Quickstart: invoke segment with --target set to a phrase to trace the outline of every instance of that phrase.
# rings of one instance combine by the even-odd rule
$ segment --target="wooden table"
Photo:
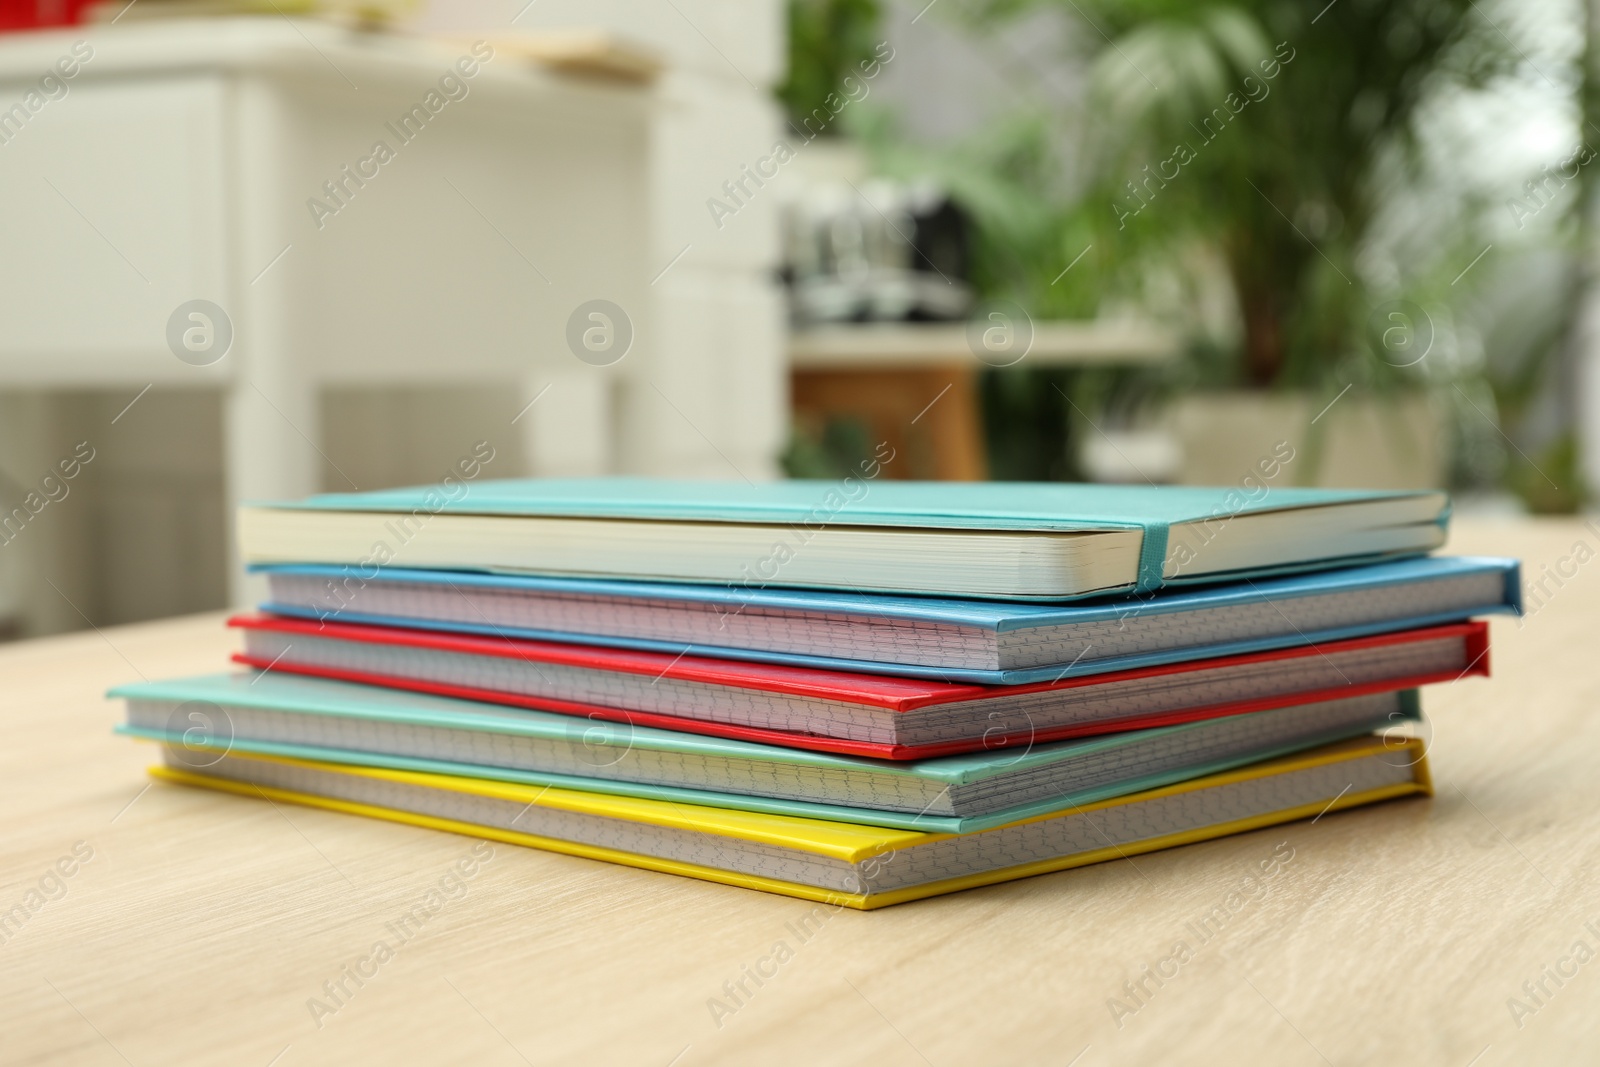
[[[474,844],[450,835],[146,782],[150,750],[109,734],[122,709],[99,695],[111,683],[219,668],[232,641],[212,616],[18,644],[0,651],[6,745],[0,752],[0,910],[21,902],[60,859],[91,852],[0,945],[0,1063],[297,1065],[349,1063],[599,1064],[806,1063],[920,1064],[1180,1062],[1488,1065],[1595,1062],[1600,958],[1573,969],[1572,942],[1600,951],[1600,655],[1600,563],[1586,562],[1527,619],[1494,621],[1494,676],[1429,692],[1437,795],[867,914],[840,911],[804,942],[792,926],[812,907],[794,900],[498,845],[487,865],[412,938],[317,1026],[306,1003],[369,952]],[[1458,529],[1452,550],[1520,555],[1535,578],[1545,564],[1572,572],[1574,543],[1600,548],[1600,526],[1545,522]],[[1282,874],[1203,946],[1186,925],[1224,900],[1283,841],[1294,851]],[[719,1028],[706,1003],[782,940],[794,956]],[[1195,956],[1118,1026],[1106,1003],[1185,938]],[[1557,965],[1570,973],[1537,1004],[1521,987]],[[1533,1009],[1514,1021],[1508,997]]]

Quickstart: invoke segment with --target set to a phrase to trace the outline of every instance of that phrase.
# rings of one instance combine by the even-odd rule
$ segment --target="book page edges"
[[[528,847],[743,888],[753,889],[855,910],[872,910],[897,904],[1229,836],[1305,818],[1410,795],[1432,795],[1425,759],[1418,759],[1414,781],[1345,795],[1324,806],[1319,802],[1142,841],[876,894],[849,893],[505,830],[334,799],[196,775],[156,765],[148,770],[152,778],[242,795],[260,797]]]

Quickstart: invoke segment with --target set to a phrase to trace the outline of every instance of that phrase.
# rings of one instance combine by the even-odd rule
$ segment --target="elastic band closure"
[[[1138,593],[1152,593],[1164,585],[1164,568],[1166,559],[1169,528],[1166,522],[1151,521],[1144,524],[1137,580],[1134,591]]]

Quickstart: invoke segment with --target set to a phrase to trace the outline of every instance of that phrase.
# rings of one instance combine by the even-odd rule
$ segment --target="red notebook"
[[[229,620],[245,634],[245,650],[233,659],[253,667],[777,745],[894,760],[916,759],[1165,725],[1408,688],[1488,672],[1488,626],[1475,621],[1279,650],[1024,685],[985,686],[530,640],[252,615]]]

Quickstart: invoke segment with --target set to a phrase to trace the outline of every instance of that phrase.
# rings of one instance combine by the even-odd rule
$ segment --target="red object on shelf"
[[[83,21],[84,14],[91,0],[0,0],[0,32],[48,28],[77,24]]]

